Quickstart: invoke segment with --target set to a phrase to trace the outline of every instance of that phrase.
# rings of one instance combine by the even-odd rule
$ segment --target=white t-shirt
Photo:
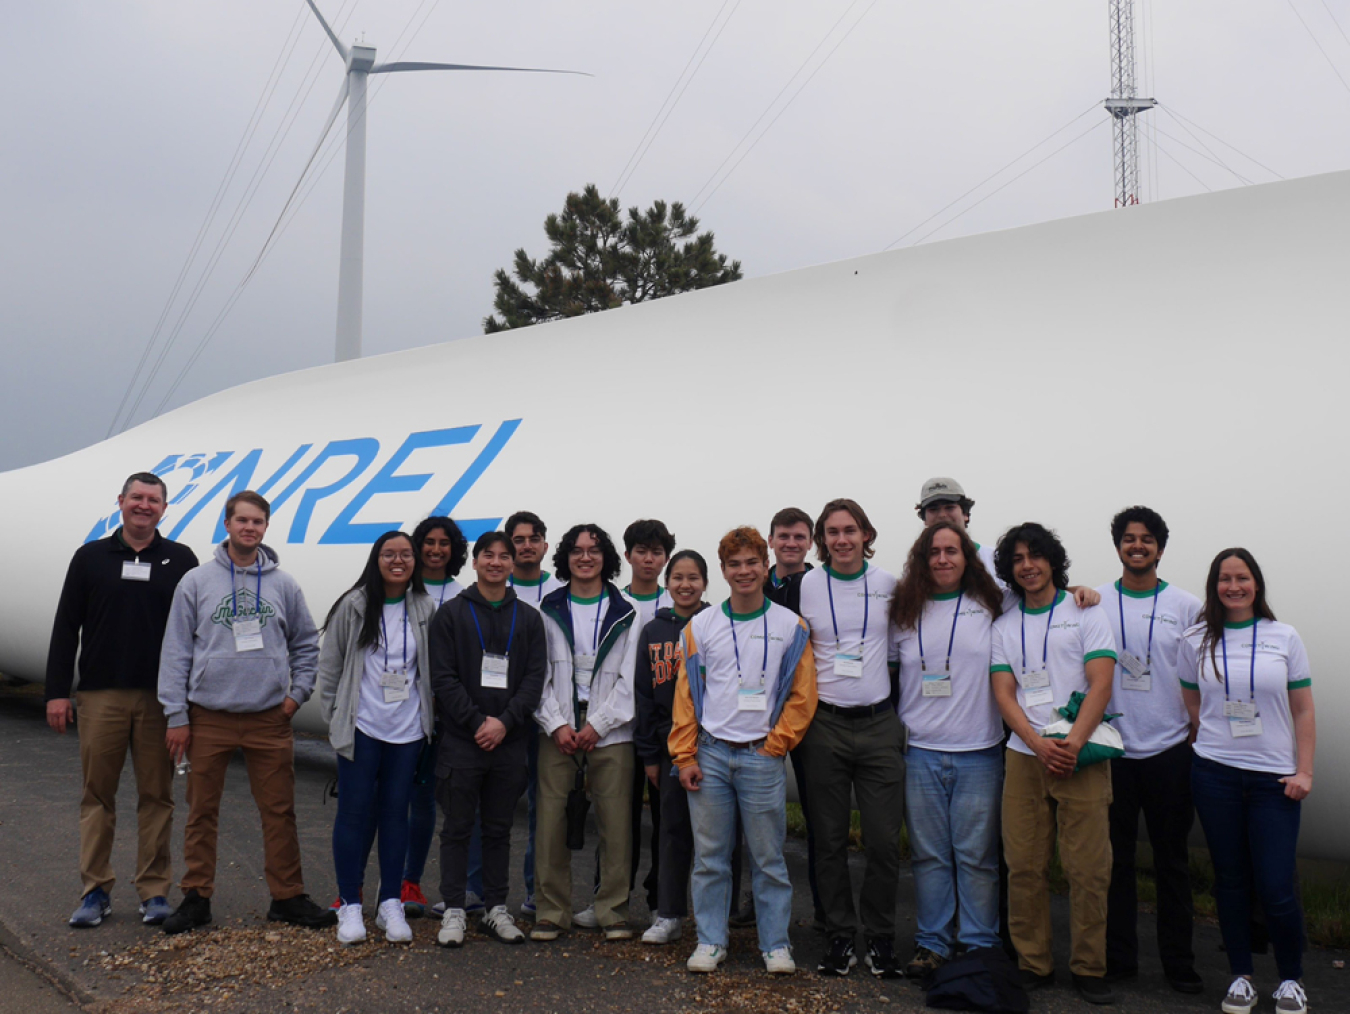
[[[406,598],[393,602],[385,602],[383,606],[383,621],[380,640],[367,650],[360,690],[356,721],[357,728],[367,736],[386,743],[401,744],[413,742],[423,738],[418,673],[417,645],[412,624],[406,610]],[[404,673],[408,699],[386,704],[382,682],[383,674],[388,671]]]
[[[1297,750],[1288,691],[1311,686],[1310,668],[1304,644],[1294,627],[1277,621],[1261,620],[1237,625],[1225,624],[1225,637],[1215,647],[1213,660],[1207,647],[1201,655],[1204,626],[1196,625],[1184,632],[1178,655],[1178,674],[1181,686],[1201,693],[1200,724],[1194,752],[1207,759],[1241,769],[1290,775],[1297,771]],[[1250,702],[1253,680],[1261,733],[1253,736],[1235,736],[1230,729],[1235,723],[1225,716],[1225,701]],[[1224,675],[1225,647],[1227,655],[1227,693]]]
[[[887,617],[890,598],[897,580],[884,570],[865,562],[863,568],[853,575],[841,575],[828,566],[812,570],[802,579],[800,594],[801,616],[809,623],[817,669],[817,687],[820,700],[841,707],[867,706],[886,700],[891,692],[888,665],[892,659]],[[862,658],[861,676],[840,675],[836,670],[848,662],[837,664],[836,654]]]
[[[892,653],[899,656],[900,692],[899,714],[908,731],[910,747],[958,753],[985,749],[1002,743],[1004,728],[991,688],[990,667],[993,616],[979,600],[956,593],[933,596],[925,606],[920,623],[912,629],[891,628]],[[924,695],[924,676],[932,682],[942,671],[950,671],[949,696]],[[1016,608],[1016,596],[1005,596],[1004,609]],[[950,669],[947,660],[949,641],[951,645]]]
[[[603,589],[600,594],[591,598],[579,598],[569,594],[568,607],[572,623],[574,661],[578,658],[589,657],[593,668],[599,644],[603,637],[604,615],[607,609],[608,597]],[[581,667],[574,663],[574,678],[579,702],[590,702],[590,681],[584,679],[576,670]]]
[[[1123,588],[1120,581],[1097,588],[1109,619],[1120,659],[1126,650],[1147,666],[1150,675],[1140,678],[1130,674],[1120,660],[1115,667],[1113,695],[1107,711],[1121,716],[1110,723],[1121,733],[1127,758],[1136,759],[1154,756],[1183,742],[1188,736],[1189,720],[1177,678],[1177,655],[1182,633],[1195,623],[1203,606],[1198,598],[1162,580],[1157,585],[1156,609],[1154,592],[1134,592]]]
[[[1007,587],[998,575],[995,568],[995,546],[976,543],[977,553],[986,570],[1002,590],[1009,591]]]
[[[436,604],[438,608],[446,602],[453,600],[464,590],[462,585],[454,578],[441,582],[429,580],[424,581],[429,596]]]
[[[638,614],[634,626],[636,630],[641,631],[654,618],[659,608],[673,608],[674,604],[668,590],[658,585],[658,591],[652,595],[640,596],[630,591],[631,586],[623,588],[623,594],[634,607]]]
[[[689,621],[690,637],[703,665],[704,693],[700,728],[715,737],[730,742],[752,742],[766,737],[772,727],[773,707],[784,656],[801,621],[793,612],[766,599],[763,609],[750,614],[730,615],[729,601],[716,608],[703,609]],[[765,696],[764,710],[740,710],[741,691],[757,692],[762,688]]]
[[[544,597],[564,585],[556,577],[543,570],[539,579],[528,581],[518,580],[513,576],[508,579],[508,584],[515,590],[519,600],[539,610]]]
[[[1054,709],[1065,705],[1074,691],[1087,693],[1089,689],[1085,667],[1086,662],[1098,658],[1116,659],[1115,639],[1111,632],[1107,615],[1100,605],[1083,609],[1077,606],[1073,597],[1060,590],[1051,606],[1028,610],[1021,604],[1005,613],[993,624],[990,672],[1005,671],[1013,674],[1017,682],[1017,701],[1033,728],[1039,730],[1061,718]],[[1038,696],[1025,677],[1038,672],[1048,672],[1050,699],[1047,703],[1027,704],[1028,691]],[[1009,741],[1010,748],[1027,755],[1033,754],[1017,734],[1013,734]]]

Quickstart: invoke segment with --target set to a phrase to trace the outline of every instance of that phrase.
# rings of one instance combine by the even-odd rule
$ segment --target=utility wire
[[[1350,94],[1350,85],[1330,57],[1307,22],[1299,12],[1291,0],[1286,0],[1287,5],[1297,18],[1344,88]],[[1336,25],[1339,29],[1339,21]]]
[[[1208,192],[1213,193],[1213,190],[1202,180],[1179,160],[1159,144],[1159,150],[1178,166]]]
[[[1169,104],[1165,107],[1165,111],[1170,115],[1198,130],[1236,153],[1281,180],[1286,179],[1282,175],[1206,129],[1177,110]]]
[[[1321,0],[1322,4],[1328,15],[1336,26],[1342,37],[1346,42],[1350,46],[1350,38],[1332,10],[1325,0]]]
[[[1239,180],[1244,185],[1250,185],[1254,182],[1236,171],[1212,153],[1206,154],[1209,150],[1207,147],[1202,151],[1191,146],[1181,139],[1173,136],[1158,126],[1157,132],[1163,136],[1212,163],[1219,166]]]

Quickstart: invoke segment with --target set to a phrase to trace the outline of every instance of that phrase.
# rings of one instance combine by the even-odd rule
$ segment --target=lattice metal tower
[[[1114,119],[1114,149],[1115,207],[1124,207],[1139,203],[1139,179],[1138,140],[1136,115],[1157,105],[1156,99],[1137,97],[1135,91],[1135,62],[1133,0],[1109,0],[1110,41],[1112,84],[1111,95],[1103,104]]]

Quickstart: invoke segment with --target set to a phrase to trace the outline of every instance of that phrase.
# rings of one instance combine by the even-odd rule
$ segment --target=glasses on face
[[[569,554],[569,558],[603,558],[603,550],[598,547],[574,547]]]
[[[386,563],[401,562],[410,563],[414,562],[414,556],[412,552],[408,551],[400,552],[381,552],[379,556],[379,560]]]

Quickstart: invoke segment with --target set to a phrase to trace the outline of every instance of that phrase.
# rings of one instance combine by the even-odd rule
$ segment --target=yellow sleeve
[[[800,743],[814,716],[818,701],[817,692],[816,669],[812,647],[808,639],[794,673],[792,689],[777,723],[766,739],[764,750],[769,755],[781,757]]]
[[[687,644],[678,671],[672,711],[672,728],[668,738],[668,750],[677,767],[684,768],[696,762],[697,755],[698,724],[693,705],[687,668],[688,648]]]

